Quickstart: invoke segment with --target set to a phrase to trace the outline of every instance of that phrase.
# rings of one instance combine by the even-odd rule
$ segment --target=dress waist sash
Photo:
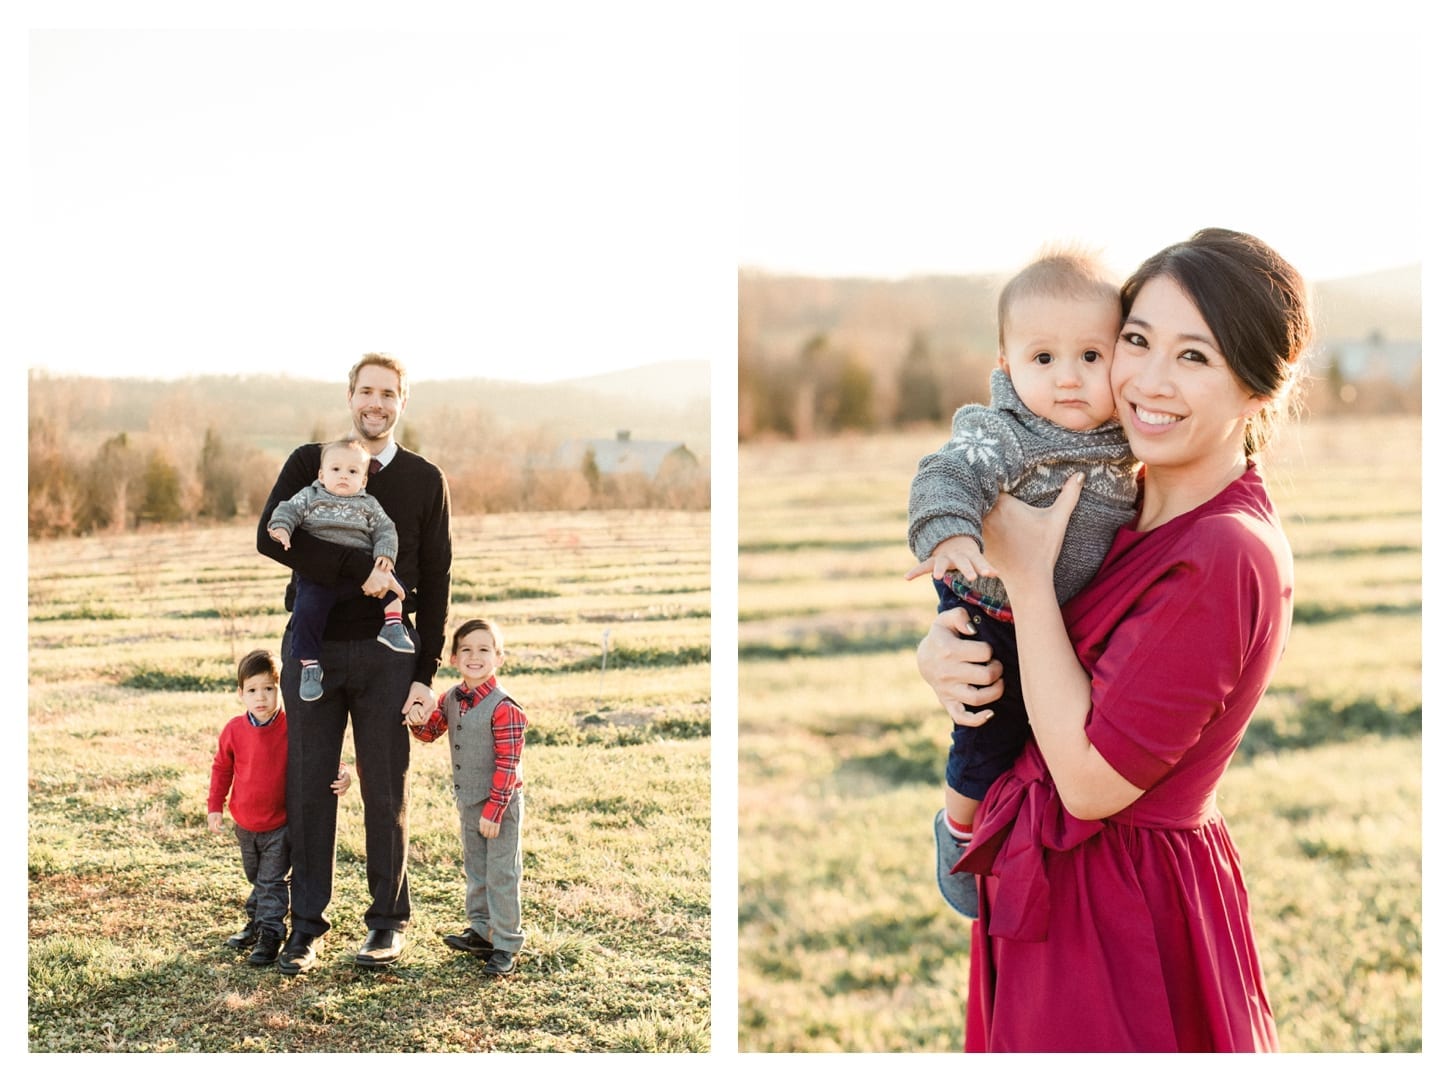
[[[1013,767],[995,781],[983,799],[971,843],[952,871],[994,875],[999,879],[988,914],[987,932],[995,937],[1027,941],[1045,941],[1049,922],[1049,893],[1046,866],[1047,851],[1070,851],[1103,831],[1109,822],[1137,827],[1165,829],[1198,828],[1217,812],[1212,797],[1188,819],[1155,815],[1151,792],[1109,819],[1090,821],[1076,818],[1065,809],[1036,742],[1031,739]]]

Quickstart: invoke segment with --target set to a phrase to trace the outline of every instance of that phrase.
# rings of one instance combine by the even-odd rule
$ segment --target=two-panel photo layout
[[[1091,39],[1036,31],[850,32],[825,26],[721,36],[502,30],[31,29],[28,34],[26,262],[26,1031],[18,1053],[636,1053],[646,1054],[1050,1052],[1422,1052],[1421,221],[1376,146],[1417,147],[1415,54],[1390,34],[1141,39],[1144,54],[1064,85]],[[1177,69],[1252,72],[1251,80],[1144,77],[1170,51]],[[1277,103],[1311,96],[1289,147]]]

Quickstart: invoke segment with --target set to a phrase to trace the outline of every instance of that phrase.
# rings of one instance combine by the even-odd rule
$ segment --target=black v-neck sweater
[[[382,506],[398,530],[399,548],[394,573],[409,591],[403,606],[420,636],[413,680],[430,685],[441,663],[451,586],[451,542],[449,490],[443,472],[426,458],[399,446],[391,463],[369,478],[366,489]],[[267,534],[267,524],[275,507],[318,478],[322,444],[313,442],[294,449],[280,472],[259,520],[256,544],[259,552],[295,572],[286,589],[285,608],[292,612],[296,592],[295,575],[302,575],[323,586],[355,584],[360,587],[373,569],[373,557],[369,551],[321,541],[299,529],[290,537],[291,549],[284,549]],[[324,641],[375,638],[382,622],[383,601],[359,593],[354,597],[340,600],[333,606],[323,634]]]

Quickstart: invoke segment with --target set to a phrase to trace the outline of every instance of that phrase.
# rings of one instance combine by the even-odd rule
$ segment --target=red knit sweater
[[[286,824],[287,725],[285,711],[279,710],[270,724],[262,727],[253,726],[245,713],[230,720],[222,731],[213,763],[207,809],[209,813],[222,811],[229,789],[231,814],[237,824],[252,832],[263,832],[279,828]]]

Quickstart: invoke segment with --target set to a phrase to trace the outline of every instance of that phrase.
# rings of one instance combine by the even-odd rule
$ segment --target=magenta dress
[[[973,925],[966,1033],[968,1051],[1274,1051],[1278,1041],[1252,931],[1239,857],[1215,801],[1216,789],[1281,656],[1291,619],[1291,554],[1260,476],[1254,466],[1207,503],[1146,533],[1122,528],[1093,582],[1063,609],[1067,629],[1093,685],[1086,734],[1108,763],[1145,795],[1102,822],[1076,819],[1065,810],[1034,741],[988,792],[977,814],[974,843],[958,866],[980,874],[981,918]]]

